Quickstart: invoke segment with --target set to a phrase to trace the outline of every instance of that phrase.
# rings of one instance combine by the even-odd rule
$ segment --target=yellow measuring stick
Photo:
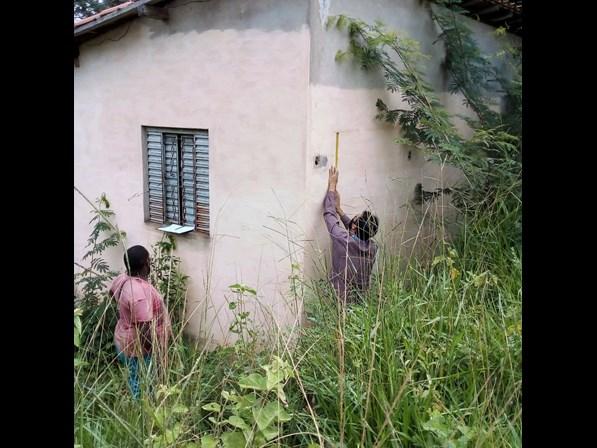
[[[336,132],[336,143],[335,162],[335,167],[337,170],[338,166],[339,150],[339,132]]]

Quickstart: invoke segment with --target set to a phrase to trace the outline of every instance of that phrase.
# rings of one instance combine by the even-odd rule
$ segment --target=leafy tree
[[[371,24],[341,15],[329,18],[328,25],[348,31],[349,45],[347,51],[337,51],[336,60],[352,57],[365,70],[382,70],[387,90],[392,93],[399,93],[406,107],[390,109],[382,99],[377,99],[378,119],[400,127],[401,135],[396,142],[420,149],[431,159],[451,164],[461,169],[467,181],[456,190],[457,204],[466,209],[492,203],[498,191],[520,185],[521,177],[520,103],[521,91],[519,52],[511,48],[503,54],[509,55],[514,71],[514,78],[499,77],[488,57],[482,55],[469,29],[452,10],[441,14],[433,14],[442,31],[439,39],[445,40],[448,62],[446,68],[451,80],[451,91],[463,93],[466,103],[476,114],[478,119],[467,120],[474,132],[472,138],[464,139],[453,124],[451,116],[439,100],[432,87],[426,80],[422,71],[422,61],[428,57],[420,52],[418,42],[392,31],[388,31],[380,21]],[[490,109],[492,94],[506,94],[508,113],[503,115]],[[521,191],[518,187],[514,194],[515,201],[520,201]]]

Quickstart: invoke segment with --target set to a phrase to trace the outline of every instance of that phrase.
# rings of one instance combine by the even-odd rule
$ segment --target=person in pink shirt
[[[119,358],[129,369],[129,386],[134,399],[138,399],[140,394],[139,377],[139,360],[143,359],[146,366],[154,355],[161,359],[165,357],[170,329],[170,320],[162,297],[155,287],[150,284],[148,280],[150,272],[150,254],[143,246],[137,245],[128,249],[124,257],[124,262],[127,272],[120,275],[114,279],[110,288],[110,295],[114,297],[117,302],[119,318],[115,328],[114,341]]]

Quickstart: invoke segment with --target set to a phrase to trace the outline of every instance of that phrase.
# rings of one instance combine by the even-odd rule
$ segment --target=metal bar
[[[192,196],[194,205],[196,208],[197,196],[197,192],[196,169],[196,148],[195,137],[196,136],[192,135],[192,159],[193,177],[192,175],[193,181]],[[198,213],[195,207],[195,229],[197,226]]]
[[[162,162],[162,171],[161,169],[162,177],[162,198],[163,202],[162,215],[162,223],[166,223],[166,207],[165,174],[165,142],[164,133],[160,133],[161,137],[162,149],[162,153],[161,151],[162,156],[161,160]]]
[[[180,225],[184,225],[183,206],[184,205],[183,198],[183,185],[182,181],[183,175],[183,151],[182,136],[177,134],[177,164],[178,172],[177,170],[178,204],[178,217]]]

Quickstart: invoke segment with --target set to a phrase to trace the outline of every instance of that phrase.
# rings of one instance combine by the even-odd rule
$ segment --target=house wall
[[[382,229],[378,238],[394,250],[410,251],[420,228],[421,209],[410,205],[416,183],[422,182],[426,189],[454,181],[459,175],[448,167],[441,169],[426,162],[421,154],[394,143],[398,131],[375,120],[377,97],[396,107],[400,102],[396,95],[388,97],[380,74],[366,73],[349,62],[335,63],[335,51],[346,48],[347,34],[322,27],[327,15],[346,14],[369,22],[378,19],[420,41],[422,51],[432,56],[426,72],[452,111],[463,112],[459,98],[445,94],[445,78],[439,66],[443,57],[442,43],[432,44],[438,36],[425,2],[380,0],[214,0],[206,3],[170,2],[168,22],[144,18],[135,19],[83,45],[74,73],[75,161],[75,185],[91,200],[106,192],[120,228],[128,233],[127,245],[151,245],[162,237],[157,225],[144,222],[143,197],[142,126],[209,129],[210,141],[210,167],[211,237],[191,233],[177,238],[177,253],[190,280],[187,302],[190,335],[206,342],[224,344],[234,340],[228,329],[233,317],[227,305],[230,284],[242,282],[258,290],[257,300],[246,303],[258,328],[269,330],[298,323],[302,307],[294,300],[288,280],[295,263],[307,278],[322,278],[330,244],[320,213],[327,182],[327,169],[334,160],[335,132],[340,131],[340,190],[346,213],[355,214],[369,206],[381,219]],[[75,261],[80,262],[89,233],[90,205],[75,192]],[[111,250],[106,257],[113,267],[122,268],[122,248]],[[313,160],[318,153],[328,157],[327,167],[315,167]],[[486,41],[492,29],[473,22]]]
[[[309,64],[308,3],[291,0],[220,0],[206,3],[171,2],[168,22],[144,18],[136,19],[83,45],[80,51],[80,67],[74,71],[75,167],[75,184],[91,201],[105,191],[111,203],[119,227],[128,233],[127,245],[141,244],[148,247],[162,237],[157,225],[144,222],[143,197],[142,126],[209,129],[210,139],[211,238],[196,234],[178,237],[177,255],[181,257],[183,269],[191,278],[187,298],[190,335],[220,343],[230,342],[228,328],[233,317],[227,306],[228,286],[239,281],[256,288],[262,305],[252,314],[260,327],[273,325],[272,318],[263,316],[263,310],[270,308],[281,324],[291,324],[298,313],[283,297],[290,272],[286,239],[277,233],[280,226],[276,219],[287,214],[295,219],[304,197]],[[89,204],[75,192],[75,261],[80,262],[89,233]],[[122,251],[119,247],[108,254],[109,263],[122,269]]]
[[[430,9],[436,6],[422,0],[311,0],[310,23],[311,43],[310,64],[309,139],[307,154],[306,183],[307,187],[306,230],[308,244],[305,255],[306,271],[310,277],[322,275],[321,254],[329,260],[329,238],[321,220],[321,202],[327,185],[327,169],[335,157],[335,132],[340,131],[339,170],[339,187],[345,212],[352,216],[368,208],[380,217],[381,227],[377,237],[389,251],[406,259],[412,254],[420,257],[432,244],[438,225],[449,228],[456,212],[446,196],[427,207],[413,205],[415,185],[421,182],[425,191],[452,185],[460,179],[459,171],[449,166],[442,166],[426,161],[423,153],[393,142],[399,135],[398,129],[376,120],[376,102],[379,97],[392,108],[408,107],[398,95],[386,92],[382,71],[364,71],[353,61],[335,62],[336,51],[348,48],[348,32],[325,28],[327,17],[341,14],[371,23],[379,19],[386,27],[419,42],[421,52],[429,56],[423,72],[450,113],[472,116],[463,105],[463,96],[448,93],[448,79],[441,65],[445,57],[445,49],[441,41],[437,41],[440,31],[431,18]],[[470,19],[465,19],[475,35],[482,50],[488,54],[495,54],[501,48],[494,35],[494,28]],[[313,168],[313,159],[318,154],[326,155],[329,161],[328,167]],[[463,121],[456,119],[457,125],[463,133],[469,132]]]

